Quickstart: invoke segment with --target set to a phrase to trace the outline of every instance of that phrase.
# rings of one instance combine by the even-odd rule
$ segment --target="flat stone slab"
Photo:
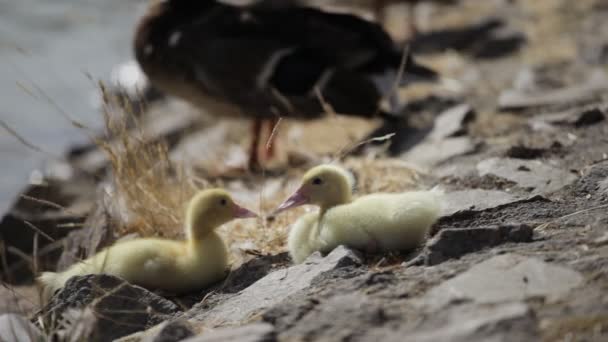
[[[388,321],[384,304],[374,299],[363,291],[355,291],[343,289],[345,291],[338,291],[333,296],[317,300],[310,297],[302,301],[288,301],[283,305],[276,306],[266,312],[263,317],[264,321],[272,323],[280,333],[278,341],[349,341],[355,335],[358,341],[382,341],[382,339],[371,339],[362,334],[365,330],[377,328]],[[373,282],[383,277],[374,278],[370,276],[366,280]],[[346,283],[348,279],[341,279],[341,282]]]
[[[475,150],[476,146],[468,136],[464,136],[460,137],[456,137],[435,141],[425,141],[417,145],[403,155],[402,158],[407,161],[426,167],[431,167],[447,160],[453,157],[466,154]]]
[[[196,307],[186,314],[195,325],[200,325],[201,321],[206,326],[235,325],[250,319],[264,310],[279,303],[288,297],[310,286],[314,278],[326,272],[345,266],[360,263],[360,259],[355,252],[340,245],[324,258],[316,253],[312,255],[303,263],[285,269],[272,272],[229,299],[207,311],[196,312]]]
[[[43,339],[42,335],[38,329],[28,320],[26,318],[16,314],[2,314],[0,317],[0,341],[7,342],[30,342],[42,341]]]
[[[533,94],[526,93],[516,90],[506,90],[501,93],[498,100],[498,105],[501,110],[518,109],[529,107],[570,104],[589,100],[594,98],[608,90],[608,79],[602,71],[591,74],[586,83],[571,86],[544,92],[540,92]]]
[[[512,254],[504,254],[492,258],[476,265],[467,271],[441,284],[430,290],[420,302],[425,306],[429,306],[437,309],[456,301],[470,301],[481,304],[488,304],[513,301],[519,301],[534,297],[542,297],[551,300],[557,299],[581,284],[584,278],[580,273],[568,268],[547,263],[538,259]]]
[[[471,152],[476,148],[476,144],[467,136],[462,136],[466,131],[466,123],[470,121],[475,114],[469,104],[461,104],[446,110],[437,116],[432,130],[424,140],[402,155],[402,159],[427,167],[431,167],[449,159],[453,157]]]
[[[479,211],[493,208],[521,200],[522,198],[503,191],[494,190],[473,189],[469,190],[463,190],[446,193],[444,199],[442,211],[442,216],[449,216],[462,211]]]
[[[194,329],[186,320],[180,319],[175,320],[167,320],[147,330],[138,332],[115,340],[113,342],[178,342],[195,335]]]
[[[607,193],[608,191],[608,178],[605,179],[599,182],[599,192],[603,193]]]
[[[439,114],[435,120],[434,126],[432,131],[429,135],[429,139],[436,140],[445,139],[445,138],[457,136],[465,132],[465,124],[473,119],[474,113],[470,105],[468,104],[461,104],[456,106],[455,106],[448,109]]]
[[[497,176],[515,182],[519,187],[533,189],[532,194],[544,194],[556,191],[576,181],[577,177],[569,171],[551,166],[537,160],[525,160],[509,158],[489,158],[477,164],[477,169],[480,176],[491,175]]]
[[[528,242],[532,241],[533,233],[533,227],[521,224],[506,224],[498,226],[471,228],[451,228],[443,229],[432,239],[427,244],[423,253],[424,264],[429,265],[435,265],[452,258],[457,258],[470,253],[509,242]]]
[[[406,340],[426,342],[437,341],[465,342],[476,341],[517,341],[536,340],[537,334],[536,328],[537,322],[528,306],[523,303],[509,303],[496,306],[460,306],[448,311],[447,323],[438,324],[433,328],[428,328],[421,332],[416,332],[408,334],[393,334],[383,341],[404,341],[404,336],[408,336]],[[509,326],[510,330],[503,327]]]
[[[226,341],[237,342],[265,342],[276,341],[275,336],[276,334],[272,325],[267,323],[254,323],[238,327],[232,327],[222,328],[204,333],[198,336],[191,337],[182,341],[183,342],[222,342]]]

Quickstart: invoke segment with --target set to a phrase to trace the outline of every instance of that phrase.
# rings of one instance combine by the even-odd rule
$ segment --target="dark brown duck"
[[[254,147],[259,141],[260,120],[274,120],[280,117],[311,119],[321,117],[324,113],[317,94],[321,94],[338,114],[372,117],[379,114],[390,118],[392,114],[378,111],[379,101],[391,91],[404,56],[380,26],[352,15],[329,13],[290,2],[261,1],[243,7],[209,0],[167,0],[154,1],[138,25],[134,43],[136,59],[153,84],[167,93],[180,97],[217,115],[234,116],[246,116],[254,118]],[[421,79],[432,80],[438,76],[432,70],[414,63],[410,57],[403,72],[399,84]],[[257,164],[257,151],[253,148],[249,164]]]

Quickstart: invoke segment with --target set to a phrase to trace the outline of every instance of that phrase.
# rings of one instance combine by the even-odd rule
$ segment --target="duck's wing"
[[[255,5],[244,7],[218,5],[201,17],[178,28],[179,40],[172,47],[187,76],[200,85],[208,93],[253,110],[255,115],[261,116],[278,114],[288,116],[315,117],[322,112],[316,89],[337,112],[358,115],[372,115],[385,89],[378,81],[390,74],[395,74],[401,61],[401,54],[395,48],[390,38],[378,25],[351,15],[327,13],[315,9],[297,6],[283,6],[272,9],[268,6]],[[277,113],[271,113],[268,108],[275,108]]]

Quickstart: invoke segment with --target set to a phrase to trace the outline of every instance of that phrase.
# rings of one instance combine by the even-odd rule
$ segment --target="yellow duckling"
[[[220,189],[202,190],[190,200],[186,214],[186,241],[178,241],[156,238],[145,238],[122,242],[103,250],[90,258],[73,265],[65,271],[59,273],[45,272],[38,278],[45,290],[46,299],[64,285],[69,278],[79,275],[104,273],[120,277],[129,282],[150,289],[159,289],[177,293],[183,293],[199,289],[220,280],[225,276],[228,265],[228,256],[226,246],[214,229],[236,218],[246,218],[257,217],[256,214],[236,204],[225,190]]]
[[[330,165],[322,165],[311,169],[304,175],[301,187],[277,209],[275,213],[304,204],[312,204],[320,206],[320,211],[306,214],[299,218],[291,228],[288,239],[288,249],[294,261],[300,263],[315,251],[328,252],[341,245],[369,251],[405,251],[414,249],[424,243],[431,225],[439,218],[441,191],[422,191],[393,194],[383,193],[367,195],[352,201],[352,189],[354,181],[352,175],[342,168]]]

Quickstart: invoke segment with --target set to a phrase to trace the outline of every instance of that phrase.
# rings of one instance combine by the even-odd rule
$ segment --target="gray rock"
[[[39,341],[43,340],[41,332],[31,323],[25,318],[19,315],[13,314],[4,314],[0,316],[0,341],[7,342],[18,342]]]
[[[467,136],[463,136],[461,137],[456,137],[439,140],[426,140],[411,149],[402,155],[403,159],[421,166],[430,167],[434,166],[456,156],[463,155],[474,151],[477,145]]]
[[[505,157],[506,156],[510,158],[523,159],[537,159],[542,157],[550,148],[541,148],[529,146],[521,145],[514,145],[509,148],[505,153]]]
[[[48,305],[43,318],[51,326],[75,308],[88,308],[93,314],[88,333],[84,338],[90,341],[106,341],[119,338],[151,327],[171,318],[180,311],[175,304],[141,287],[132,285],[118,278],[107,275],[88,275],[84,276],[71,278],[61,290],[53,296]]]
[[[362,292],[356,291],[348,293],[340,293],[345,291],[340,291],[335,295],[324,299],[309,298],[304,302],[291,302],[275,307],[264,315],[264,320],[274,324],[279,333],[279,339],[283,341],[348,341],[354,336],[363,336],[367,331],[381,326],[389,321],[386,306]]]
[[[585,110],[579,114],[573,124],[577,127],[581,127],[595,124],[601,122],[605,120],[605,116],[603,112],[597,108],[593,108],[595,109]]]
[[[237,342],[270,342],[276,340],[275,331],[273,326],[267,323],[253,323],[244,326],[223,328],[204,333],[198,336],[192,337],[185,340],[182,342],[222,342],[226,341]]]
[[[442,216],[449,216],[462,211],[481,211],[487,209],[494,208],[503,205],[516,202],[522,198],[506,192],[494,190],[472,189],[451,192],[445,194],[444,203],[442,210]]]
[[[178,319],[174,320],[168,320],[145,331],[138,332],[113,341],[116,342],[174,342],[181,341],[195,335],[194,328],[186,321],[182,319]]]
[[[538,194],[544,194],[556,191],[576,181],[577,177],[568,171],[551,166],[537,160],[525,160],[506,158],[491,158],[478,163],[477,168],[480,176],[491,174],[517,183],[519,187],[533,189],[533,193]]]
[[[280,253],[273,255],[268,255],[260,256],[248,261],[240,266],[240,267],[230,272],[226,279],[223,280],[220,286],[222,293],[236,293],[243,290],[268,274],[275,268],[281,268],[291,264],[291,261],[288,253]]]
[[[459,104],[439,114],[435,120],[434,126],[432,131],[429,135],[429,139],[439,140],[464,134],[466,130],[465,124],[474,119],[474,113],[471,106],[467,104]]]
[[[560,126],[572,126],[578,128],[599,123],[605,120],[605,109],[599,108],[595,105],[571,108],[561,111],[536,115],[528,120],[528,126],[536,131],[555,132],[560,132]],[[565,139],[560,137],[561,133],[555,137],[565,146],[570,146],[572,141],[567,140],[567,134]]]
[[[598,183],[599,187],[599,192],[602,193],[608,193],[608,178],[606,178]]]
[[[225,143],[229,138],[227,138],[230,131],[230,127],[229,123],[221,122],[209,128],[201,130],[185,137],[170,151],[170,159],[175,162],[182,163],[189,166],[193,161],[208,160],[215,160],[220,153],[224,153]]]
[[[178,342],[195,335],[193,330],[189,323],[183,320],[176,320],[172,321],[164,322],[158,326],[154,328],[154,333],[150,334],[141,340],[143,342]]]
[[[497,256],[476,265],[467,271],[437,286],[429,291],[421,301],[422,305],[437,309],[456,301],[472,301],[476,303],[487,304],[523,300],[533,297],[543,297],[550,301],[559,298],[583,282],[583,276],[576,271],[560,266],[549,264],[537,259],[513,254],[506,254]]]
[[[528,242],[532,241],[533,231],[533,227],[522,224],[506,224],[501,226],[470,228],[453,228],[443,229],[432,239],[428,243],[423,253],[424,259],[426,265],[436,265],[446,260],[454,258],[486,248],[509,242]]]
[[[605,232],[603,235],[593,240],[593,244],[598,246],[607,245],[608,243],[608,232]]]
[[[424,140],[402,155],[403,159],[423,166],[430,167],[436,165],[453,157],[471,152],[477,147],[468,136],[462,136],[466,131],[466,123],[473,119],[474,113],[469,104],[461,104],[444,111],[438,115],[432,130]]]
[[[196,306],[186,314],[194,322],[202,322],[208,326],[238,324],[249,319],[294,294],[309,287],[315,278],[324,273],[338,268],[361,263],[360,259],[355,252],[343,246],[339,246],[323,258],[317,253],[313,254],[303,263],[285,269],[272,272],[226,301],[210,310],[201,312]]]
[[[602,71],[598,71],[590,75],[586,83],[540,93],[532,94],[515,90],[507,90],[502,92],[498,100],[498,104],[501,110],[518,109],[529,107],[548,106],[564,105],[592,100],[608,90],[608,79]]]
[[[432,175],[440,179],[448,177],[449,178],[465,178],[470,177],[477,176],[477,170],[475,164],[462,160],[458,159],[450,162],[439,165],[430,170]]]
[[[407,340],[416,341],[444,341],[459,342],[482,341],[527,341],[536,340],[538,334],[536,320],[530,309],[524,303],[509,303],[496,306],[458,306],[449,310],[445,323],[435,322],[434,326],[423,331],[407,334]],[[404,334],[399,332],[391,334],[383,340],[388,341],[403,341]],[[430,323],[435,320],[429,319]]]

